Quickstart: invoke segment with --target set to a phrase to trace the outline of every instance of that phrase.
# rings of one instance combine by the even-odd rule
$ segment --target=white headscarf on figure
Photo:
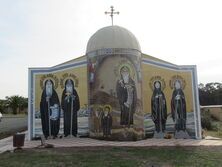
[[[176,80],[175,83],[175,89],[177,90],[181,89],[181,82],[178,80]],[[176,100],[180,100],[181,99],[181,95],[178,93],[180,92],[178,92],[175,98]]]
[[[176,80],[175,83],[175,88],[176,90],[181,89],[181,84],[179,80]]]
[[[129,68],[125,66],[121,68],[120,72],[124,83],[129,83],[130,73],[129,69],[127,69]]]
[[[46,95],[47,97],[51,97],[52,95],[52,90],[53,92],[52,88],[53,84],[52,86],[52,81],[51,80],[47,80],[46,83]]]
[[[156,89],[160,89],[161,87],[161,83],[159,81],[155,81],[154,86]]]

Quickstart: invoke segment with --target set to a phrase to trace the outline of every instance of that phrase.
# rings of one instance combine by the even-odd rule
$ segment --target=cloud
[[[97,31],[98,29],[111,24],[110,18],[103,12],[110,10],[110,5],[114,5],[115,9],[120,12],[120,15],[114,17],[114,23],[127,28],[138,38],[143,52],[176,64],[196,64],[198,68],[199,82],[208,82],[215,81],[222,82],[222,70],[219,62],[222,62],[222,52],[221,48],[222,40],[222,25],[220,21],[222,13],[220,8],[222,2],[218,1],[211,2],[204,0],[190,1],[192,0],[182,1],[173,0],[165,1],[146,1],[108,0],[110,1],[98,0],[94,1],[86,0],[68,0],[64,1],[60,0],[28,0],[30,1],[22,0],[19,1],[13,0],[7,1],[0,1],[0,66],[4,80],[0,82],[0,98],[4,98],[7,95],[19,94],[27,97],[28,67],[41,67],[53,66],[85,54],[87,42],[91,35]]]

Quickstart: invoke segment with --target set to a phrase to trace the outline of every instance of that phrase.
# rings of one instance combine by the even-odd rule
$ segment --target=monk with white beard
[[[78,115],[78,111],[80,108],[80,103],[78,94],[75,88],[75,86],[73,80],[69,79],[67,79],[65,83],[65,88],[63,91],[62,96],[62,100],[61,104],[64,114],[64,136],[66,137],[70,135],[70,137],[75,136],[77,136],[78,130],[78,121],[77,117]]]
[[[135,83],[130,76],[130,71],[128,67],[127,66],[123,66],[120,70],[120,72],[121,78],[117,81],[116,88],[117,95],[119,102],[121,113],[120,121],[120,125],[127,125],[129,128],[131,124],[132,126],[133,124],[133,114],[134,114],[136,109],[137,95],[136,90]]]
[[[42,126],[42,130],[45,137],[45,138],[52,137],[54,138],[58,136],[60,125],[60,104],[58,96],[54,88],[54,84],[52,80],[49,79],[45,81],[44,89],[42,93],[40,105],[41,120]]]

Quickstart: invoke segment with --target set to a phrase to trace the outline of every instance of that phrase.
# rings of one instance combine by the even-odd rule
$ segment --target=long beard
[[[46,95],[47,97],[51,97],[52,95],[52,88],[51,87],[47,87],[46,90]]]
[[[124,75],[126,76],[122,76],[123,78],[124,83],[129,83],[129,75]]]
[[[72,94],[73,92],[73,91],[72,87],[66,87],[66,93],[68,93]]]

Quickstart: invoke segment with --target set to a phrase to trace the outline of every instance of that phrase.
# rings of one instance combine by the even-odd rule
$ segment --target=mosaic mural
[[[142,96],[141,90],[142,88],[141,75],[141,61],[140,57],[131,55],[101,55],[99,56],[88,56],[89,97],[90,105],[92,112],[90,119],[90,136],[98,138],[108,138],[111,140],[135,140],[142,139],[144,135],[143,124]],[[98,123],[95,122],[100,122],[101,127],[98,128]],[[98,129],[102,129],[101,133]]]

